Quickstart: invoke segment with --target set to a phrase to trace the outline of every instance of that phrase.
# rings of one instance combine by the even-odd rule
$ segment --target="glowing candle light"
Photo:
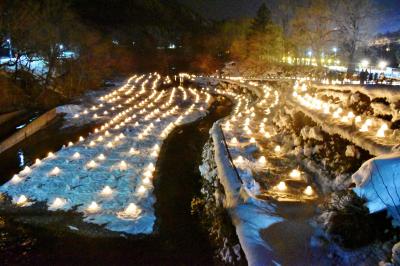
[[[113,148],[113,143],[112,142],[108,142],[106,146],[108,147],[106,148]]]
[[[47,156],[47,158],[51,158],[55,157],[54,153],[50,152],[49,152]]]
[[[52,203],[50,204],[49,209],[52,210],[56,210],[62,208],[67,202],[66,200],[62,198],[56,197]]]
[[[153,163],[151,163],[145,168],[149,171],[155,171],[155,167]]]
[[[10,181],[12,184],[16,184],[20,183],[23,179],[17,175],[14,175]]]
[[[361,132],[367,132],[369,129],[369,125],[365,122],[361,127],[359,130]]]
[[[141,209],[134,203],[130,203],[122,212],[118,212],[118,216],[121,218],[136,218],[140,215],[141,211]]]
[[[308,196],[314,195],[313,194],[313,190],[311,186],[307,186],[305,190],[304,189],[304,194]]]
[[[233,137],[230,142],[232,143],[230,144],[237,145],[238,143],[238,141],[236,137]]]
[[[100,195],[106,197],[108,197],[112,195],[113,194],[113,190],[109,187],[111,186],[106,185],[108,186],[106,186],[101,190]]]
[[[75,152],[72,157],[74,160],[75,158],[75,160],[80,158],[80,156],[79,152]]]
[[[58,176],[59,175],[61,171],[60,169],[61,168],[55,167],[50,171],[49,175],[52,176]]]
[[[70,141],[69,143],[68,141],[68,147],[72,147],[73,145],[74,144]]]
[[[140,151],[135,150],[137,149],[131,148],[129,151],[130,154],[133,155],[140,153],[138,152]]]
[[[142,181],[143,184],[146,185],[151,185],[151,181],[149,177],[145,177]]]
[[[299,170],[295,169],[294,169],[290,172],[289,176],[293,178],[296,178],[297,179],[301,177],[301,172]]]
[[[347,123],[349,120],[348,116],[344,116],[341,118],[341,122]]]
[[[281,148],[280,145],[277,145],[274,149],[275,152],[277,153],[281,152]]]
[[[148,170],[146,171],[145,171],[143,175],[144,175],[144,177],[152,178],[153,176],[153,175],[152,171]]]
[[[89,146],[93,147],[97,144],[93,141],[91,141],[89,144]]]
[[[35,161],[35,166],[37,166],[41,164],[41,161],[38,157]]]
[[[275,187],[280,191],[285,191],[287,188],[286,183],[283,181],[282,181]]]
[[[141,195],[145,194],[147,190],[145,186],[141,185],[138,189],[138,193]]]
[[[268,139],[271,138],[271,136],[269,132],[266,132],[264,136],[266,136],[264,137]]]
[[[97,165],[95,161],[93,160],[91,160],[86,166],[88,167],[86,168],[92,169],[97,167]]]
[[[85,140],[84,139],[81,135],[79,138],[80,143],[81,142]]]
[[[266,158],[263,156],[262,156],[258,159],[258,163],[263,166],[265,166],[266,162]]]
[[[122,171],[126,171],[128,167],[127,163],[125,161],[121,161],[119,164],[119,170]]]
[[[256,141],[253,137],[251,138],[250,139],[250,143],[256,143]]]
[[[385,137],[385,132],[388,128],[387,124],[383,124],[379,129],[377,132],[376,136],[380,138]]]
[[[17,205],[22,207],[26,205],[28,202],[28,198],[24,195],[20,195],[18,198],[14,199],[13,198],[13,203]]]
[[[360,116],[356,116],[355,119],[355,123],[360,123],[362,120]]]
[[[97,158],[102,161],[103,161],[107,158],[103,155],[105,154],[100,154]]]
[[[88,206],[86,210],[90,213],[96,213],[100,211],[101,209],[101,207],[94,201],[93,200],[89,206]]]
[[[25,168],[19,173],[22,175],[28,175],[31,171],[30,167],[29,166],[25,166]]]

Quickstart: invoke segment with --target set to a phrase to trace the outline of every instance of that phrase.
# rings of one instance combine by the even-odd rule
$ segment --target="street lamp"
[[[369,64],[369,61],[365,59],[361,61],[361,64],[362,68],[367,68]]]
[[[336,60],[337,55],[337,51],[338,51],[337,47],[333,47],[332,50],[334,52],[334,56]]]
[[[385,68],[386,70],[387,62],[385,61],[380,61],[378,65],[380,69],[384,70]]]
[[[307,54],[309,58],[309,65],[311,65],[311,63],[312,59],[311,61],[312,54],[312,50],[309,50],[307,53]]]

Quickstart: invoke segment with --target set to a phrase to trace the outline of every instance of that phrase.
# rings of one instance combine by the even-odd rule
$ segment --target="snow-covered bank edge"
[[[270,226],[275,223],[282,221],[282,218],[274,216],[275,209],[273,205],[252,197],[245,190],[242,186],[242,182],[236,173],[229,158],[223,136],[222,130],[220,129],[219,122],[216,122],[210,131],[210,133],[214,147],[214,156],[217,167],[218,178],[224,189],[225,195],[224,206],[228,211],[236,228],[236,232],[249,265],[268,265],[272,263],[276,263],[273,258],[272,250],[261,237],[259,231]]]

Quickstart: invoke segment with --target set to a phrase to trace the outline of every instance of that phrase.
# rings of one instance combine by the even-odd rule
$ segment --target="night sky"
[[[270,3],[273,2],[279,2],[279,0],[272,0],[268,1],[262,0],[177,0],[180,2],[190,7],[202,15],[210,19],[225,19],[229,18],[252,17],[254,16],[258,8],[262,2]],[[382,32],[400,30],[400,0],[373,0],[380,5],[379,10],[379,15],[380,19],[377,31]]]

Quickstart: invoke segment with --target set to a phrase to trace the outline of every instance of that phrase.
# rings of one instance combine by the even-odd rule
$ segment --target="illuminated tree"
[[[334,41],[337,30],[335,23],[332,17],[332,13],[330,7],[330,2],[327,0],[312,0],[309,6],[300,8],[296,12],[291,24],[292,30],[292,40],[295,45],[304,52],[310,48],[317,59],[318,63],[323,52],[329,49],[330,44]]]

